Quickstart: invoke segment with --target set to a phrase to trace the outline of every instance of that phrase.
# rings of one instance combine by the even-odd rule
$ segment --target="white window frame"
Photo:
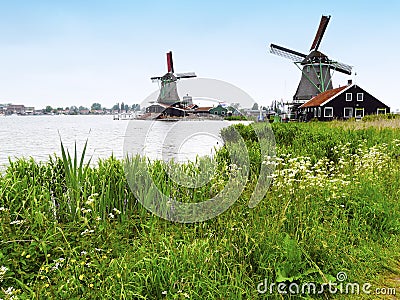
[[[363,118],[365,114],[364,108],[355,108],[355,114],[354,114],[356,119],[357,118],[359,118],[357,117]],[[361,116],[357,116],[357,111],[361,111],[362,113],[362,115]]]
[[[317,117],[317,108],[315,107],[313,108],[314,112],[314,118]]]
[[[353,111],[354,113],[353,107],[344,107],[344,111],[343,114],[344,118],[352,118],[353,116]],[[350,110],[351,113],[348,115],[346,115],[346,110]]]
[[[346,93],[346,101],[350,101],[348,102],[352,101],[352,93]]]
[[[381,114],[379,112],[380,111],[384,111],[382,114],[386,114],[386,108],[377,108],[377,115]]]
[[[324,117],[333,117],[333,107],[324,107]],[[327,115],[327,110],[331,110],[331,114],[329,115]]]
[[[357,93],[357,101],[361,101],[359,102],[363,101],[364,95],[364,93]],[[359,96],[361,96],[360,100],[359,97]]]
[[[321,107],[318,107],[318,117],[321,117]]]

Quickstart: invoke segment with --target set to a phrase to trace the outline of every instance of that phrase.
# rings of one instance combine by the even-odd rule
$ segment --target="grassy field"
[[[376,288],[397,288],[397,297],[400,293],[398,285],[400,254],[400,133],[398,120],[375,120],[375,124],[353,122],[272,124],[277,146],[275,158],[260,156],[256,135],[250,126],[236,125],[250,152],[250,168],[246,187],[239,199],[224,213],[208,221],[190,224],[173,223],[153,215],[137,202],[127,183],[123,163],[115,158],[99,161],[96,167],[90,167],[66,152],[61,158],[53,157],[46,164],[27,159],[14,160],[0,178],[0,299],[227,299],[338,298],[376,298]],[[234,168],[224,148],[215,157],[218,164],[208,183],[202,186],[191,188],[174,185],[161,162],[153,162],[149,169],[154,182],[166,195],[188,202],[201,202],[220,192]],[[293,287],[315,282],[318,288],[329,282],[344,286],[348,283],[370,283],[370,294],[332,293],[325,287],[322,294],[307,293],[294,295],[278,293],[278,283]],[[264,199],[252,210],[247,205],[256,183],[260,165],[272,163],[275,167],[272,183]],[[204,159],[184,167],[174,166],[184,172],[197,172]],[[257,130],[266,124],[255,124]]]

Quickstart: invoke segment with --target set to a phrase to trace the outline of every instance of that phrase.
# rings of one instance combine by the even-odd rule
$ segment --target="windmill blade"
[[[153,81],[160,80],[161,80],[162,77],[158,76],[154,77],[149,78]]]
[[[351,75],[352,71],[352,66],[343,63],[337,62],[335,62],[331,64],[333,65],[335,70],[348,75]]]
[[[172,56],[172,51],[171,51],[167,53],[167,61],[168,73],[174,73],[173,61]]]
[[[274,44],[271,44],[270,47],[270,53],[283,57],[287,58],[295,62],[300,62],[304,60],[305,57],[306,59],[306,55],[299,52],[294,51]]]
[[[310,49],[310,51],[314,50],[318,50],[320,44],[328,24],[331,16],[322,16],[321,19],[320,24],[318,29],[314,40]]]
[[[195,73],[193,72],[188,72],[184,73],[180,73],[174,74],[176,78],[180,79],[183,78],[190,78],[197,77]]]

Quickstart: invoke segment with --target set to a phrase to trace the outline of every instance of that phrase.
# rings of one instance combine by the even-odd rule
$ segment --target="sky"
[[[400,68],[400,61],[397,56],[400,46],[400,1],[287,1],[224,1],[191,1],[79,0],[60,1],[48,0],[0,0],[0,103],[11,103],[42,108],[48,105],[55,107],[78,105],[90,107],[92,103],[99,102],[105,107],[111,107],[118,102],[129,104],[140,103],[159,87],[149,77],[163,75],[166,71],[166,52],[173,51],[175,72],[195,72],[200,78],[211,78],[225,81],[242,89],[261,105],[270,105],[273,100],[291,100],[296,90],[301,74],[292,62],[269,53],[269,44],[274,43],[307,54],[313,40],[322,15],[332,15],[331,19],[319,49],[331,58],[353,66],[357,75],[347,76],[335,73],[333,77],[333,87],[346,84],[348,79],[352,79],[364,89],[395,110],[400,108],[400,97],[396,90],[398,82],[397,72]]]

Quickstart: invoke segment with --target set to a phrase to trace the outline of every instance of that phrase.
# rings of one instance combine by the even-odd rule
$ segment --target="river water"
[[[61,155],[60,139],[72,154],[75,141],[80,154],[87,139],[88,140],[87,157],[91,157],[94,163],[100,158],[107,158],[113,155],[118,158],[122,158],[126,154],[140,153],[152,158],[162,158],[166,160],[173,158],[179,161],[192,160],[198,155],[209,155],[222,144],[219,132],[221,128],[231,125],[233,122],[208,120],[168,122],[164,121],[124,120],[113,120],[112,116],[107,115],[89,116],[80,115],[75,116],[57,115],[53,116],[14,116],[0,117],[0,168],[8,165],[8,158],[13,159],[23,157],[27,158],[31,157],[38,161],[45,161],[53,154]]]

